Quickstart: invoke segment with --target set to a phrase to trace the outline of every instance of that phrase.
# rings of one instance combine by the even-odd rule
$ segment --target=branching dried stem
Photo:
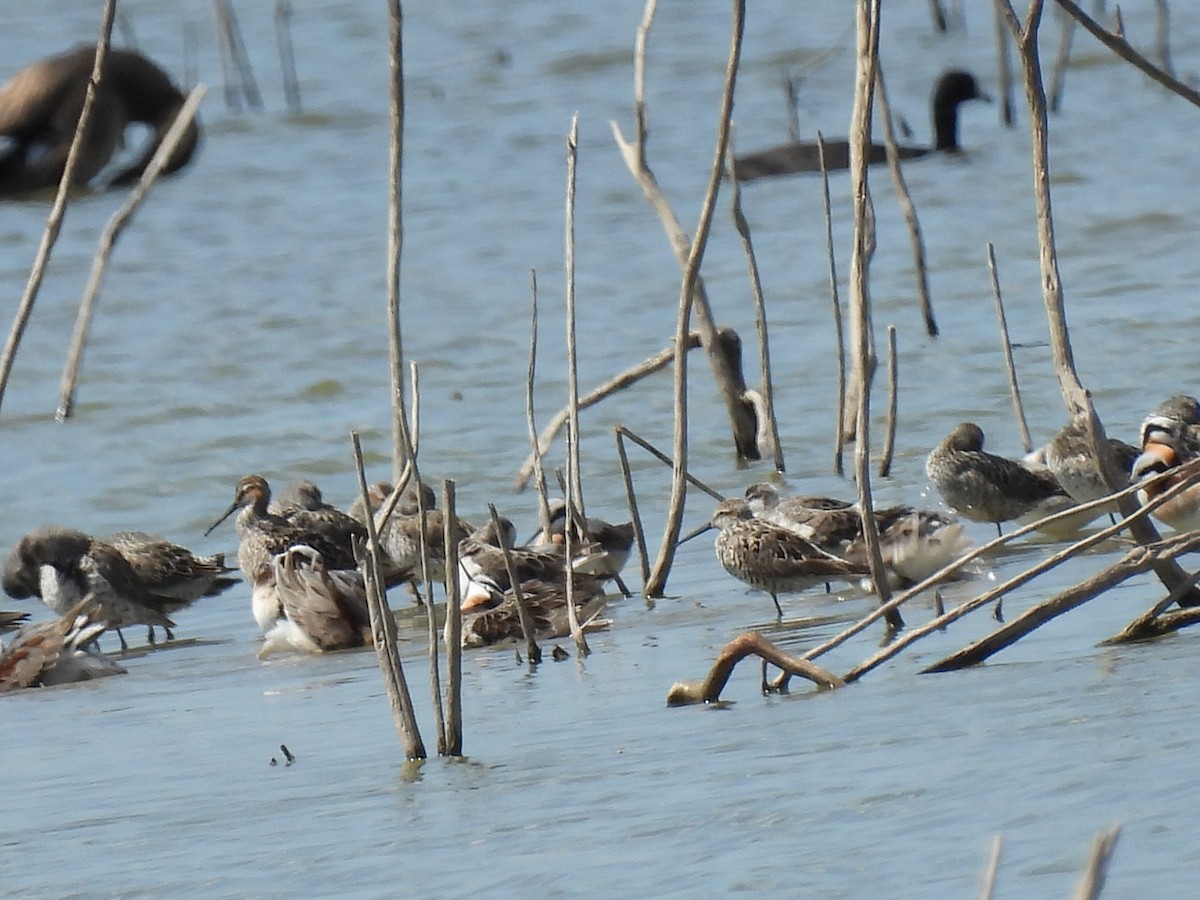
[[[356,553],[365,583],[373,640],[395,724],[408,760],[422,760],[428,757],[420,735],[398,651],[395,622],[383,591],[379,562],[380,544],[374,522],[368,517],[366,525],[368,533],[368,544],[366,548],[358,548]],[[368,491],[358,433],[352,433],[351,437],[361,500],[368,505]]]
[[[737,453],[746,460],[761,458],[757,447],[757,425],[754,407],[743,397],[744,383],[729,369],[727,358],[718,350],[718,335],[702,278],[697,274],[687,275],[688,260],[693,255],[692,244],[679,222],[646,160],[645,69],[646,42],[657,0],[647,0],[635,47],[635,99],[636,139],[632,145],[625,139],[617,122],[610,122],[614,139],[626,165],[659,218],[684,275],[684,282],[690,282],[693,295],[689,302],[694,303],[696,322],[717,387],[725,403]],[[714,162],[714,170],[720,175],[727,138],[722,145],[722,155]],[[730,108],[732,103],[730,74],[727,68],[726,85]]]
[[[712,168],[694,239],[690,244],[681,284],[675,341],[674,394],[674,426],[672,488],[662,542],[649,578],[643,588],[647,597],[661,596],[672,563],[681,527],[686,493],[686,475],[688,440],[687,395],[687,355],[685,347],[700,267],[710,230],[729,140],[730,123],[745,20],[745,0],[734,0],[732,36],[722,95],[717,138]],[[756,448],[753,454],[742,452],[742,456],[757,457]],[[738,404],[744,403],[739,393]]]
[[[1005,360],[1013,406],[1025,453],[1031,453],[1033,446],[1022,403],[1018,381],[996,265],[993,243],[988,242],[987,247],[988,266],[990,272],[997,317],[1001,334],[1001,342]]]
[[[843,686],[844,682],[832,673],[811,662],[788,655],[757,632],[747,632],[738,636],[723,647],[706,678],[701,681],[677,682],[669,690],[667,700],[668,706],[675,706],[718,702],[720,694],[738,663],[747,656],[755,655],[783,670],[785,674],[799,676],[810,680],[820,688],[829,689]]]
[[[86,341],[96,302],[111,253],[117,240],[145,199],[193,119],[207,89],[202,83],[192,89],[136,185],[120,208],[111,217],[103,230],[77,315],[67,360],[61,377],[56,419],[63,422],[73,411],[76,387]]]
[[[92,73],[87,88],[79,120],[68,153],[58,188],[34,262],[0,361],[0,404],[2,404],[16,354],[28,322],[45,273],[51,251],[59,235],[83,142],[83,138],[91,118],[91,113],[108,51],[115,14],[115,0],[106,0],[104,7]]]
[[[578,410],[584,410],[598,403],[609,396],[670,365],[676,356],[673,344],[644,361],[624,371],[579,399]],[[514,486],[517,491],[524,490],[535,470],[570,417],[569,405],[564,405],[552,418],[537,439],[536,451],[531,453],[519,469]],[[686,346],[689,351],[701,346],[699,333],[690,332]],[[535,462],[535,452],[538,458]]]

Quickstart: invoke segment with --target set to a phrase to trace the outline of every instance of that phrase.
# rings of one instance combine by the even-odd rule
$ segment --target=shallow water
[[[965,619],[837,694],[762,698],[752,664],[734,673],[725,709],[664,707],[671,682],[702,675],[720,645],[755,626],[801,653],[870,608],[860,595],[786,597],[787,628],[774,632],[770,601],[724,575],[701,540],[682,549],[664,601],[614,603],[611,630],[592,636],[592,657],[528,669],[502,648],[465,659],[466,763],[404,767],[372,654],[261,661],[244,588],[179,614],[179,645],[128,659],[126,678],[2,698],[7,748],[0,772],[0,885],[7,896],[208,892],[215,895],[548,893],[706,894],[756,891],[825,897],[973,895],[992,835],[1004,833],[999,897],[1063,896],[1075,882],[1095,831],[1123,822],[1108,895],[1183,896],[1196,873],[1192,635],[1117,650],[1095,646],[1160,596],[1150,580],[1137,579],[1039,631],[977,671],[918,678],[918,669],[991,629],[991,619]],[[72,206],[0,412],[0,548],[51,520],[100,534],[129,527],[161,532],[200,551],[234,550],[232,526],[202,537],[244,473],[317,480],[332,500],[348,503],[354,487],[348,431],[361,431],[374,475],[385,474],[390,443],[384,310],[387,136],[386,22],[359,4],[297,5],[294,32],[305,111],[284,113],[269,12],[246,5],[241,21],[268,109],[261,115],[224,110],[208,3],[126,4],[140,47],[180,74],[183,23],[197,21],[206,137],[195,166],[157,188],[119,244],[101,296],[73,421],[53,423],[58,376],[99,230],[123,198],[95,195]],[[665,346],[673,329],[679,276],[658,225],[617,156],[608,121],[631,130],[632,44],[641,4],[529,3],[408,9],[403,303],[405,354],[422,367],[422,457],[427,476],[456,478],[463,512],[499,508],[530,523],[533,500],[510,489],[527,447],[523,417],[530,269],[537,269],[543,317],[537,405],[544,420],[565,396],[561,306],[565,131],[580,112],[577,279],[581,383],[588,387]],[[1192,304],[1195,157],[1184,130],[1194,112],[1081,35],[1051,142],[1057,238],[1077,364],[1111,432],[1130,439],[1148,408],[1190,384],[1199,322]],[[995,326],[984,244],[994,242],[1033,439],[1046,441],[1063,419],[1040,299],[1026,131],[1000,128],[995,105],[963,108],[963,157],[928,159],[905,170],[925,233],[940,338],[925,338],[915,303],[909,243],[884,169],[873,174],[880,243],[871,274],[877,327],[898,326],[900,431],[893,477],[874,484],[879,501],[935,502],[922,472],[925,453],[959,420],[978,420],[996,452],[1019,453]],[[747,185],[743,195],[768,298],[776,388],[791,489],[849,495],[854,487],[830,475],[834,372],[819,181],[796,178]],[[779,69],[801,71],[803,127],[840,135],[848,123],[853,37],[845,4],[753,4],[736,104],[738,148],[769,146],[787,135]],[[653,30],[648,78],[651,164],[686,226],[693,227],[711,159],[729,12],[663,5]],[[925,3],[885,12],[884,61],[893,107],[928,141],[927,93],[942,68],[973,67],[995,94],[990,13],[970,9],[966,32],[932,35]],[[671,381],[665,373],[583,415],[588,507],[615,518],[623,506],[610,428],[618,421],[667,446]],[[0,8],[0,71],[93,36],[97,11],[36,2]],[[693,364],[692,469],[727,494],[769,474],[765,463],[739,471],[701,365]],[[703,270],[719,320],[754,334],[744,257],[722,203]],[[15,311],[48,207],[8,203],[0,214],[1,314]],[[1116,545],[1066,566],[1005,600],[1009,617],[1116,557]],[[411,635],[404,658],[427,745],[434,747],[421,633]],[[1197,71],[1200,16],[1176,4],[1172,47],[1179,72]],[[667,470],[637,462],[640,503],[656,536],[668,492]],[[850,235],[848,180],[832,179],[840,267],[846,273]],[[870,630],[824,660],[840,672],[872,653],[881,634]],[[1058,546],[1042,542],[990,561],[1000,580]],[[1126,11],[1130,39],[1148,47],[1154,23]],[[978,581],[949,586],[947,603],[974,595]],[[702,495],[689,504],[689,525],[710,511]],[[931,611],[920,602],[906,616],[919,624]]]

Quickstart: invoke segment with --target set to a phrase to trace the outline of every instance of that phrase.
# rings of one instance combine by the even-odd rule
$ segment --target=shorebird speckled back
[[[56,620],[31,624],[24,627],[0,653],[0,693],[30,687],[71,683],[111,675],[125,673],[125,669],[95,649],[96,642],[106,629],[101,606],[89,598],[81,601]]]

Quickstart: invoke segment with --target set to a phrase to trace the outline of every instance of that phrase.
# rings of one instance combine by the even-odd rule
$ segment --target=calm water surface
[[[466,659],[466,762],[405,770],[371,653],[260,661],[244,588],[179,615],[181,645],[129,659],[127,678],[4,697],[0,889],[5,895],[243,895],[688,894],[766,892],[826,897],[973,896],[991,836],[1005,835],[1000,896],[1063,896],[1075,882],[1093,832],[1116,821],[1125,827],[1110,874],[1109,896],[1188,896],[1198,876],[1194,635],[1118,650],[1095,646],[1160,596],[1151,582],[1137,579],[1040,631],[977,671],[919,678],[918,668],[989,630],[991,620],[962,621],[838,694],[761,698],[752,665],[734,674],[727,709],[665,709],[668,685],[701,674],[722,643],[748,627],[772,628],[769,600],[727,577],[702,541],[682,548],[666,601],[616,603],[590,658],[527,670],[507,649],[473,653]],[[184,23],[196,21],[206,140],[192,169],[157,188],[116,250],[89,345],[75,420],[52,422],[60,367],[99,230],[122,198],[91,196],[71,208],[0,414],[0,548],[41,522],[63,522],[99,534],[122,528],[152,529],[204,551],[234,550],[233,527],[202,537],[243,473],[318,480],[332,500],[348,503],[353,487],[348,431],[362,431],[374,476],[386,474],[389,436],[384,294],[387,127],[386,12],[355,3],[297,4],[294,30],[305,112],[285,113],[268,9],[243,3],[242,24],[267,106],[261,115],[223,109],[209,3],[125,3],[140,47],[181,76]],[[525,451],[523,401],[530,268],[538,271],[544,315],[538,403],[544,419],[565,397],[561,310],[565,136],[572,112],[581,115],[577,234],[581,382],[589,386],[661,349],[673,329],[678,273],[659,228],[612,146],[610,119],[631,129],[632,44],[640,3],[585,7],[572,3],[473,3],[407,10],[404,308],[405,354],[422,365],[424,471],[458,480],[461,509],[477,513],[488,500],[530,522],[532,501],[510,488]],[[1081,35],[1051,142],[1057,233],[1077,363],[1111,432],[1130,438],[1151,405],[1192,384],[1200,322],[1193,302],[1197,161],[1189,139],[1195,113]],[[964,108],[962,158],[926,160],[906,170],[925,232],[940,339],[925,338],[915,304],[908,239],[885,172],[874,174],[880,245],[871,274],[877,326],[897,325],[900,351],[900,428],[894,477],[874,484],[880,501],[931,502],[923,456],[959,420],[980,421],[997,452],[1018,453],[994,320],[984,244],[994,241],[1034,439],[1045,441],[1063,420],[1038,287],[1026,131],[1001,129],[995,105]],[[769,299],[777,393],[792,489],[850,494],[829,471],[834,375],[819,182],[800,177],[747,186],[744,198]],[[800,116],[807,132],[845,133],[852,82],[852,34],[845,4],[752,4],[736,110],[738,147],[769,146],[787,135],[780,70],[802,73]],[[710,161],[728,32],[727,9],[664,4],[652,33],[648,91],[651,163],[683,222],[693,225]],[[927,94],[941,69],[968,65],[995,91],[990,15],[971,8],[965,31],[932,35],[925,3],[887,10],[883,46],[892,104],[928,142]],[[670,378],[663,375],[585,415],[584,463],[591,509],[621,515],[610,427],[619,420],[665,446],[669,441]],[[0,74],[94,35],[99,5],[37,2],[0,8]],[[738,471],[711,388],[695,370],[692,468],[729,494],[769,474],[765,464]],[[0,312],[12,317],[46,218],[44,203],[8,203],[0,214]],[[723,208],[704,265],[718,318],[754,334],[744,258]],[[785,599],[788,626],[774,636],[799,653],[865,612],[870,600],[853,594]],[[1117,546],[1072,563],[1006,600],[1009,616],[1113,560]],[[1175,4],[1173,62],[1184,74],[1200,70],[1200,14]],[[434,746],[422,639],[414,632],[405,658],[427,743]],[[666,469],[638,463],[640,501],[655,535],[668,492]],[[842,271],[849,253],[848,181],[832,180]],[[868,656],[881,636],[872,630],[825,660],[837,672]],[[1054,548],[1042,542],[990,563],[1002,579]],[[1154,24],[1142,9],[1125,20],[1131,39],[1148,47]],[[284,742],[298,758],[292,767],[268,765]],[[969,598],[979,583],[958,583],[946,600]],[[703,496],[689,506],[689,523],[709,512]]]

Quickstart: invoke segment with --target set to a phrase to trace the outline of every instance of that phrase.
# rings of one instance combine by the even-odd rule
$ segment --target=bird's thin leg
[[[782,609],[780,604],[775,593],[771,593],[772,599],[776,607],[779,620],[782,620]]]

